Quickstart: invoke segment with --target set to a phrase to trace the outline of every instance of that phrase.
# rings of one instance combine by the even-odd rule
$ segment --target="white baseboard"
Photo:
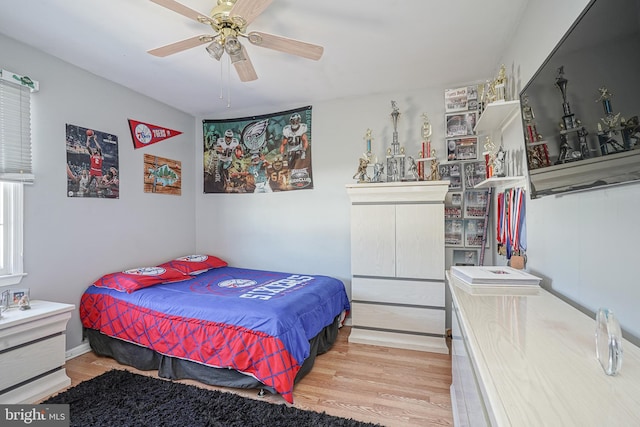
[[[65,356],[65,360],[68,360],[89,352],[91,351],[91,348],[88,342],[83,342],[78,346],[73,348],[66,351]]]

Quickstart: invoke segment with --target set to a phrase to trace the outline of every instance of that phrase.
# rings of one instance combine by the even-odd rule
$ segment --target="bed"
[[[281,394],[288,403],[293,403],[293,387],[312,367],[316,355],[327,351],[336,339],[338,330],[350,308],[344,285],[340,280],[326,276],[254,270],[228,266],[224,261],[209,255],[195,255],[176,259],[159,266],[129,270],[104,276],[88,287],[81,297],[80,318],[92,349],[98,354],[112,357],[121,363],[145,370],[157,369],[159,376],[172,379],[195,379],[207,384],[247,388],[258,388]]]

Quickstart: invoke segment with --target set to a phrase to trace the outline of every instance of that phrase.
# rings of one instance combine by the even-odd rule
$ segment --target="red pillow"
[[[158,267],[144,267],[132,269],[126,271],[113,273],[104,276],[93,283],[94,286],[112,289],[118,291],[130,293],[137,290],[162,283],[167,283],[180,281],[189,279],[189,276],[184,274],[179,271],[174,269],[157,266]]]
[[[184,256],[160,265],[159,267],[168,268],[166,269],[172,268],[184,274],[191,275],[196,275],[204,272],[210,269],[224,267],[228,265],[224,260],[210,255],[191,255],[187,256]]]

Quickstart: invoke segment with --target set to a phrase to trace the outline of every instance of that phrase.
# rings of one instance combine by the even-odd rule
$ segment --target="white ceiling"
[[[382,2],[367,0],[326,1],[314,0],[276,0],[249,26],[250,30],[266,32],[321,45],[325,48],[323,57],[317,62],[244,43],[259,77],[253,82],[241,83],[232,66],[230,78],[227,67],[210,58],[201,46],[164,58],[157,58],[145,52],[150,49],[201,34],[212,34],[211,28],[168,10],[148,0],[2,0],[0,32],[77,66],[196,116],[234,114],[227,111],[241,110],[266,111],[277,107],[288,108],[337,98],[432,87],[444,87],[487,79],[496,75],[501,54],[508,44],[528,0],[389,0]],[[217,0],[180,0],[185,5],[207,16]],[[219,100],[222,87],[231,91],[231,107],[227,108],[227,100]]]

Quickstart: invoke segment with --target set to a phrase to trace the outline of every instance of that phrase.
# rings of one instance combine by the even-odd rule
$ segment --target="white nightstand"
[[[64,369],[66,345],[66,325],[71,316],[71,312],[75,309],[75,305],[35,300],[31,302],[31,309],[23,311],[13,307],[2,313],[0,320],[0,403],[33,403],[69,385],[70,381]]]

